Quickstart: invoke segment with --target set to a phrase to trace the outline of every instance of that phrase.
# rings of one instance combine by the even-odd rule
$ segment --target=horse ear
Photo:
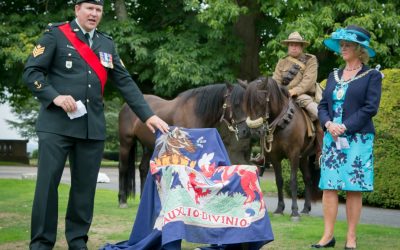
[[[244,80],[244,81],[240,79],[237,79],[238,82],[240,86],[242,86],[245,90],[248,86],[248,84],[247,80]]]

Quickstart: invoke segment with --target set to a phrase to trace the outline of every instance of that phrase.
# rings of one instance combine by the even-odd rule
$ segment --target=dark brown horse
[[[297,201],[297,173],[299,166],[302,173],[305,186],[305,203],[302,212],[308,214],[311,209],[311,197],[316,196],[319,177],[319,171],[314,166],[314,161],[309,159],[310,155],[314,154],[314,146],[315,136],[308,136],[307,129],[306,117],[299,106],[297,106],[292,98],[290,98],[286,87],[279,85],[271,78],[260,77],[247,85],[244,99],[245,109],[248,117],[246,122],[250,128],[251,133],[256,135],[260,138],[262,150],[266,153],[266,159],[272,163],[274,169],[277,188],[278,188],[278,205],[275,213],[282,214],[285,207],[283,196],[283,182],[281,161],[285,158],[289,160],[291,168],[290,180],[290,184],[292,203],[292,210],[291,217],[296,220],[299,216]]]
[[[243,98],[245,90],[238,84],[233,85],[229,84],[214,84],[185,91],[172,100],[166,100],[153,95],[145,95],[145,98],[156,115],[160,117],[170,125],[190,128],[215,127],[223,122],[233,132],[232,135],[238,138],[245,138],[249,136],[249,131],[245,121],[246,115],[242,107]],[[143,152],[139,167],[141,183],[141,191],[143,191],[144,182],[149,168],[149,163],[154,146],[155,141],[155,137],[130,109],[125,103],[119,114],[119,133],[120,145],[119,168],[119,195],[118,193],[120,207],[126,207],[127,196],[135,193],[135,164],[137,153],[137,141],[141,142]]]

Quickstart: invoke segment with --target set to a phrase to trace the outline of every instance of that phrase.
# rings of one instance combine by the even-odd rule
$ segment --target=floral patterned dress
[[[325,132],[323,141],[323,145],[321,161],[321,176],[319,184],[319,188],[325,190],[365,191],[373,191],[373,149],[374,133],[357,133],[348,135],[346,133],[341,136],[346,138],[349,144],[349,148],[337,149],[335,141],[329,132]],[[343,105],[348,85],[340,85],[338,82],[333,93],[333,103],[334,117],[333,122],[341,124],[342,120]]]

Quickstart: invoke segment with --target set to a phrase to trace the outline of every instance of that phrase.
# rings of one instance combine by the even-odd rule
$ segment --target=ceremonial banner
[[[273,240],[273,235],[265,204],[259,183],[257,170],[256,166],[246,165],[231,165],[226,150],[216,129],[188,129],[173,127],[168,134],[158,133],[154,152],[150,164],[150,172],[148,176],[132,232],[129,240],[115,245],[107,244],[103,249],[163,249],[179,249],[181,240],[206,244],[215,244],[221,249],[232,244],[243,243],[248,243],[249,249],[258,249],[263,245]]]

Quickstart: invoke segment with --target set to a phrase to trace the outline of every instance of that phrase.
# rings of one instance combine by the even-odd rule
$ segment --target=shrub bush
[[[115,161],[119,161],[119,152],[117,151],[104,151],[103,155],[103,159]]]
[[[38,149],[34,149],[36,150],[33,150],[30,156],[31,159],[37,159],[38,157]]]
[[[282,174],[284,181],[284,191],[287,196],[291,196],[290,182],[290,178],[291,168],[290,164],[288,160],[283,160],[282,163]],[[303,180],[302,174],[299,168],[297,175],[297,183],[298,195],[297,193],[298,198],[303,198],[305,194],[305,186]]]
[[[387,69],[382,71],[385,76],[383,80],[382,95],[379,112],[374,119],[376,134],[374,151],[375,159],[375,175],[374,192],[364,194],[364,200],[366,204],[389,208],[400,208],[400,168],[397,166],[400,161],[399,147],[400,143],[400,69]]]

